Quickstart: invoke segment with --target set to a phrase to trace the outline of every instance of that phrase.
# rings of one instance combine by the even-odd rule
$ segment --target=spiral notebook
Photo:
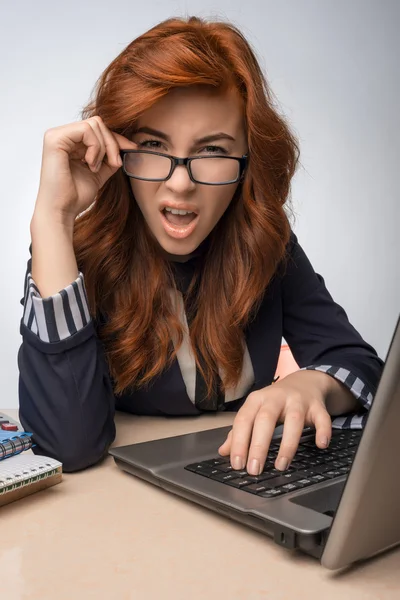
[[[32,453],[25,453],[7,458],[7,460],[0,461],[0,506],[4,505],[36,492],[54,485],[61,482],[62,476],[62,463],[52,458],[44,456],[33,455]]]
[[[32,434],[30,433],[20,431],[14,435],[4,431],[0,431],[0,461],[8,458],[29,449],[34,445],[31,438]]]

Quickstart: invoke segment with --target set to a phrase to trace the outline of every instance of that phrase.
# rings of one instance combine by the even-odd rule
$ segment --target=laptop
[[[117,465],[125,471],[272,537],[276,543],[288,549],[302,551],[316,558],[328,569],[338,569],[380,553],[400,543],[400,321],[399,317],[390,346],[381,378],[364,430],[334,430],[328,449],[319,449],[314,442],[315,429],[308,427],[304,429],[297,452],[287,471],[276,471],[273,466],[282,435],[283,425],[278,426],[275,430],[263,472],[259,478],[251,476],[245,471],[233,471],[228,457],[221,457],[216,450],[226,439],[230,426],[113,448],[109,450]]]

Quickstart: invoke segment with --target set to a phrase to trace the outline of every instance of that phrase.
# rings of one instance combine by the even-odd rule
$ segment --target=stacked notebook
[[[32,441],[32,434],[22,431],[18,423],[0,412],[0,506],[4,505],[28,495],[61,482],[62,474],[62,464],[57,460],[43,456],[36,456],[31,453],[25,453],[25,451],[31,449],[34,445]]]
[[[32,444],[31,434],[29,433],[19,431],[14,434],[8,433],[10,432],[0,430],[0,461],[20,453],[31,448]]]

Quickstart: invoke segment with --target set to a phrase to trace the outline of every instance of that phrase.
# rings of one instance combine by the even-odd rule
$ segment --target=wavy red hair
[[[207,384],[208,394],[215,388],[217,365],[223,368],[224,376],[222,389],[236,385],[240,377],[243,360],[243,330],[256,313],[269,282],[285,255],[291,231],[286,207],[299,155],[297,141],[274,105],[271,92],[253,51],[241,32],[233,24],[194,17],[167,19],[131,42],[109,65],[97,81],[95,97],[82,111],[83,120],[97,114],[111,130],[128,137],[139,116],[173,88],[197,84],[211,86],[217,91],[234,90],[242,100],[249,152],[249,161],[245,175],[225,213],[209,236],[209,245],[200,269],[195,272],[188,296],[196,291],[190,337],[197,364]],[[171,265],[161,254],[148,230],[143,216],[133,197],[129,182],[120,169],[103,186],[90,209],[76,219],[74,234],[74,247],[79,268],[84,274],[90,309],[99,337],[103,343],[116,395],[147,385],[171,364],[183,339],[181,325],[167,290],[175,287]]]

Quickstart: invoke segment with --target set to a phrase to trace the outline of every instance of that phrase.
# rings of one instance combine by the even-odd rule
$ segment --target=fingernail
[[[325,446],[323,447],[327,447],[329,442],[327,437],[322,437],[320,440],[320,445]]]
[[[101,160],[98,164],[97,162],[96,168],[96,172],[99,171],[102,165],[102,161]]]
[[[235,456],[233,459],[232,464],[233,468],[239,470],[243,469],[244,467],[244,462],[243,458],[239,456]]]
[[[278,459],[277,464],[277,468],[282,471],[287,469],[288,463],[288,459],[284,457],[282,457]]]
[[[118,156],[117,161],[120,166],[122,166],[123,162],[121,156]]]
[[[254,475],[259,475],[260,473],[260,464],[258,460],[257,459],[253,459],[250,464],[250,468],[249,472]]]

